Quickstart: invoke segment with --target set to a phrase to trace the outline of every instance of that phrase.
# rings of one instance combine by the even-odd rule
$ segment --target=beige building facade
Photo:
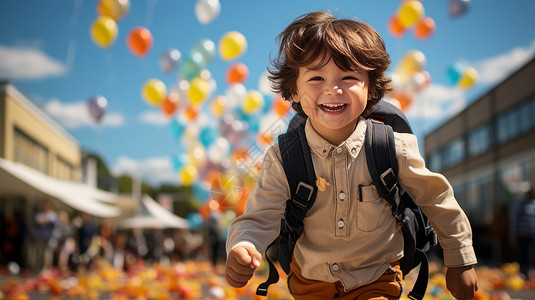
[[[523,195],[527,188],[535,186],[535,58],[530,61],[479,98],[457,115],[425,136],[424,143],[426,160],[430,169],[444,174],[453,185],[457,199],[471,220],[475,236],[476,250],[492,261],[502,261],[510,259],[511,251],[508,247],[508,233],[511,210],[518,198]]]

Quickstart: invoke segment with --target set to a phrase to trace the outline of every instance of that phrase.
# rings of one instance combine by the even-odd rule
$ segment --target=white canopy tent
[[[31,198],[47,196],[58,200],[68,206],[81,212],[89,214],[97,217],[108,218],[116,217],[121,214],[121,210],[117,207],[107,204],[114,202],[117,196],[112,193],[104,191],[83,183],[77,183],[60,180],[50,177],[27,166],[0,158],[0,196],[5,196],[26,197]]]
[[[123,228],[180,228],[185,229],[189,228],[189,222],[185,219],[177,216],[163,207],[149,196],[145,194],[141,201],[141,211],[135,216],[122,220],[118,223],[118,227]]]

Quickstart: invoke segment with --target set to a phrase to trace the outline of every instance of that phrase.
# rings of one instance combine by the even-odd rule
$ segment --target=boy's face
[[[350,136],[354,129],[359,117],[365,109],[367,102],[371,97],[369,90],[369,77],[367,71],[343,71],[331,59],[326,65],[319,69],[315,70],[304,67],[299,67],[299,74],[296,83],[296,95],[293,96],[294,101],[300,102],[304,111],[309,118],[314,129],[324,138],[333,144],[337,145]]]

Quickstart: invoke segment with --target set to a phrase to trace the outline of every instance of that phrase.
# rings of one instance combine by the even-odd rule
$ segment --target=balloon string
[[[74,31],[75,33],[75,28],[78,22],[79,17],[83,2],[83,0],[76,0],[74,4],[74,10],[70,22],[69,26],[70,32],[70,37],[67,48],[67,56],[66,58],[67,70],[71,70],[75,60],[76,52],[76,45],[77,45],[75,36]]]
[[[146,28],[149,28],[152,22],[154,12],[154,8],[156,4],[157,0],[151,0],[147,2],[146,14],[145,18],[144,25]]]

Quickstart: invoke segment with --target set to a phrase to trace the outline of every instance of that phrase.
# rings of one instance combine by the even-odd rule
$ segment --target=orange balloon
[[[130,51],[135,55],[139,57],[144,57],[149,52],[152,47],[153,43],[153,38],[151,32],[146,28],[141,26],[137,26],[130,31],[127,37],[127,45]]]
[[[191,121],[195,120],[200,110],[198,106],[194,105],[188,105],[190,106],[186,107],[183,113],[187,120]]]
[[[414,30],[414,34],[417,39],[422,40],[429,38],[435,31],[436,27],[435,23],[433,19],[429,17],[425,17],[417,23]]]
[[[229,66],[226,73],[226,80],[229,85],[236,83],[242,83],[246,81],[248,79],[249,73],[248,67],[243,63],[238,62]]]
[[[393,98],[394,98],[399,101],[401,108],[400,108],[404,113],[408,107],[412,104],[413,100],[413,96],[407,92],[401,91],[400,92],[394,93]]]
[[[273,108],[275,112],[278,116],[284,116],[289,112],[291,108],[291,104],[290,101],[287,101],[282,98],[283,97],[277,96],[276,95],[276,99],[274,101]]]
[[[394,14],[389,18],[388,23],[388,29],[391,34],[396,38],[400,38],[406,33],[407,29],[400,23],[399,18],[397,14]]]
[[[168,117],[172,116],[177,110],[179,108],[180,104],[178,95],[175,93],[169,93],[162,102],[161,104],[161,108],[164,114]]]

